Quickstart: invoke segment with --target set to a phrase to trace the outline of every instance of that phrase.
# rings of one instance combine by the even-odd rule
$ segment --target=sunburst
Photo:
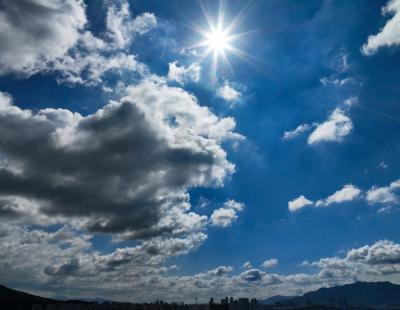
[[[203,58],[205,58],[212,55],[212,68],[211,73],[215,76],[217,71],[219,59],[222,58],[231,70],[233,70],[227,55],[231,53],[248,62],[250,62],[250,55],[235,46],[235,41],[239,39],[250,32],[240,32],[242,33],[235,32],[236,28],[239,26],[242,15],[248,7],[246,7],[227,24],[224,23],[224,13],[223,2],[220,1],[218,16],[215,22],[205,8],[201,1],[200,4],[205,18],[207,22],[207,27],[205,28],[195,26],[191,27],[204,38],[194,45],[190,47],[194,49],[203,48],[204,50],[202,54]]]

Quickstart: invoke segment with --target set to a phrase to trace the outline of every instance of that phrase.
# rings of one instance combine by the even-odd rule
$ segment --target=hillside
[[[321,288],[316,291],[309,292],[300,297],[293,298],[290,300],[298,304],[304,305],[310,302],[314,305],[331,305],[340,306],[346,304],[361,306],[375,306],[396,305],[400,305],[400,285],[396,285],[390,282],[354,282],[356,283],[328,288]]]
[[[32,305],[37,304],[45,305],[49,304],[58,303],[59,301],[47,298],[40,297],[8,288],[4,286],[0,285],[0,303],[4,309],[20,309],[24,310],[27,309],[31,309]]]

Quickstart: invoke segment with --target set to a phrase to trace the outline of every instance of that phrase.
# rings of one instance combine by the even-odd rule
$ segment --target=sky
[[[391,281],[400,285],[400,161],[400,87],[400,0],[377,1],[343,1],[234,0],[228,1],[184,0],[166,1],[0,0],[0,283],[13,288],[55,298],[102,298],[137,302],[157,300],[193,302],[228,296],[264,298],[275,295],[296,295],[322,287],[362,281]]]

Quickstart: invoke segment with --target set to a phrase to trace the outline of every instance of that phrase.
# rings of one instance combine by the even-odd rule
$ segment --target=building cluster
[[[266,305],[258,302],[257,299],[241,298],[235,299],[232,297],[226,297],[220,300],[220,303],[216,303],[211,297],[208,304],[197,304],[197,298],[195,304],[184,304],[183,302],[169,303],[158,300],[152,303],[142,303],[110,302],[97,303],[95,302],[82,302],[78,301],[62,302],[54,304],[41,305],[37,304],[32,306],[31,310],[292,310],[297,309],[305,310],[309,309],[316,310],[335,310],[339,309],[346,310],[363,310],[363,307],[356,307],[348,305],[344,300],[329,299],[329,306],[323,306],[313,305],[308,300],[305,305],[299,305],[289,300],[287,301],[277,302],[273,305]]]
[[[161,300],[151,303],[143,303],[139,304],[135,303],[109,302],[98,303],[92,302],[67,302],[44,305],[33,305],[32,310],[261,310],[256,299],[242,298],[234,299],[233,297],[221,299],[221,303],[215,303],[213,297],[208,304],[184,304],[184,302],[168,303]]]
[[[229,297],[224,297],[226,298],[221,299],[220,304],[215,304],[213,298],[210,298],[209,304],[208,306],[208,310],[256,310],[260,309],[258,304],[257,299],[254,298],[249,300],[249,298],[242,298],[234,299],[233,297],[227,298]]]

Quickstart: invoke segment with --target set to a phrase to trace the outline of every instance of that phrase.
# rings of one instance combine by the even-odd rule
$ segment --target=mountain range
[[[321,288],[315,291],[309,292],[301,296],[274,296],[262,301],[265,304],[275,304],[277,303],[289,305],[297,305],[301,306],[306,305],[321,305],[341,307],[345,305],[350,305],[364,307],[372,307],[399,306],[400,310],[400,285],[397,285],[390,282],[356,282],[354,283],[345,285],[326,288]]]

